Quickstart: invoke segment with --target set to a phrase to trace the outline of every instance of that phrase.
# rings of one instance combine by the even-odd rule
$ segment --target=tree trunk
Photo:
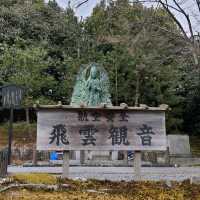
[[[139,74],[137,71],[136,80],[136,85],[135,98],[135,107],[138,107],[139,105],[139,100],[140,93],[139,89],[140,91],[139,85],[140,87],[140,79]]]
[[[26,107],[26,122],[29,126],[30,122],[29,113],[29,109],[30,108]]]
[[[37,154],[36,145],[37,144],[33,145],[33,158],[32,162],[35,167],[37,164]]]
[[[199,46],[198,42],[194,40],[194,41],[191,45],[190,50],[192,53],[194,61],[195,66],[197,66],[198,68],[199,63],[198,56],[200,49],[199,51]]]
[[[14,114],[14,110],[13,106],[11,106],[10,111],[10,118],[9,123],[8,138],[8,163],[10,166],[11,162],[12,152],[12,147],[13,133],[13,122]]]
[[[118,104],[118,70],[116,65],[114,62],[115,70],[115,106],[119,105]]]

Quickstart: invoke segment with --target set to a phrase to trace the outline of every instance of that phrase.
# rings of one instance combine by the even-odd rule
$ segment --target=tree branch
[[[196,2],[200,13],[200,0],[196,0]]]
[[[89,1],[90,0],[85,0],[81,2],[75,7],[78,8]]]
[[[188,23],[189,28],[192,40],[193,42],[194,40],[194,35],[191,22],[189,15],[187,14],[177,2],[176,0],[173,0],[175,4],[180,10],[181,12],[185,17]]]
[[[136,2],[131,2],[134,3],[149,3],[147,2],[152,3],[160,3],[160,1],[158,0],[139,0]],[[175,7],[171,5],[164,3],[163,2],[164,5],[177,11],[178,12],[180,12],[180,10],[179,10]]]
[[[164,9],[172,18],[176,24],[177,24],[184,36],[187,41],[191,41],[190,40],[187,35],[182,25],[181,24],[170,10],[162,1],[163,0],[159,0],[160,3]]]

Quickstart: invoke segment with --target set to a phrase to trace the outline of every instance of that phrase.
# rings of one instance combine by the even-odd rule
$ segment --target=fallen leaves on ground
[[[173,182],[169,188],[165,182],[151,182],[147,181],[139,182],[126,182],[124,181],[118,182],[91,180],[84,181],[76,180],[64,179],[58,178],[54,176],[46,174],[18,174],[12,177],[15,182],[25,183],[48,184],[59,184],[57,185],[66,184],[71,186],[68,188],[63,188],[59,191],[51,191],[35,190],[19,189],[11,190],[4,193],[0,196],[0,200],[30,200],[62,200],[105,200],[200,200],[200,189],[199,185],[190,184],[189,180],[181,183]]]

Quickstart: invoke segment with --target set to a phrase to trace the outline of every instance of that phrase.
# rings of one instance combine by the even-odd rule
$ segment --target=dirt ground
[[[46,174],[19,174],[12,177],[12,184],[15,183],[21,184],[28,183],[36,184],[55,185],[66,185],[67,187],[55,191],[36,189],[33,188],[29,189],[25,188],[8,190],[0,193],[0,200],[22,200],[20,199],[29,200],[57,200],[61,199],[66,200],[128,200],[200,200],[200,186],[198,185],[191,184],[187,181],[180,183],[174,182],[166,184],[165,182],[116,182],[106,181],[88,180],[86,181],[62,179]],[[0,188],[7,187],[7,183],[6,185],[0,186]]]

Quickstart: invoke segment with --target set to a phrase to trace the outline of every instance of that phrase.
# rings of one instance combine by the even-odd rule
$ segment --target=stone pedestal
[[[85,157],[86,159],[85,153],[86,152],[82,150],[78,152],[80,152],[80,164],[84,164],[85,162]]]
[[[75,160],[80,162],[80,164],[84,164],[87,160],[92,160],[90,161],[94,160],[98,161],[98,160],[100,161],[104,160],[104,161],[108,160],[117,161],[118,159],[118,151],[75,151]],[[127,159],[127,158],[128,157],[124,158]]]
[[[112,151],[112,159],[113,161],[118,160],[118,151]]]
[[[91,150],[90,155],[91,160],[111,160],[111,153],[108,151],[92,151]]]
[[[79,161],[80,161],[80,151],[75,151],[75,159]]]
[[[126,151],[123,152],[124,156],[124,161],[127,162],[128,162],[128,152]]]

